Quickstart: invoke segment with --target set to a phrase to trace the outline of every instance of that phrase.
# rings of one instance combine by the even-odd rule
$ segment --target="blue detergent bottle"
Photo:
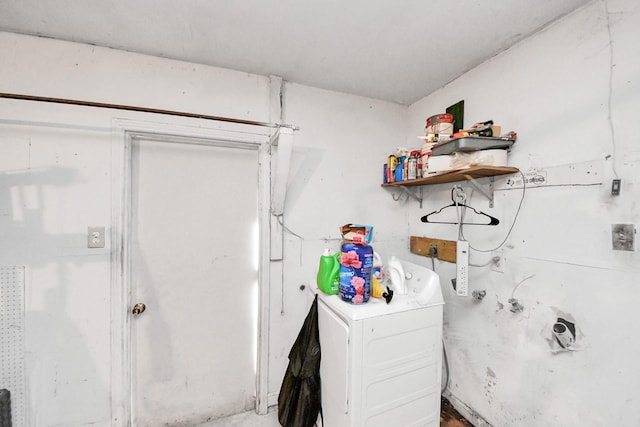
[[[354,304],[361,304],[365,303],[369,300],[371,293],[371,279],[374,256],[372,247],[365,244],[358,244],[350,242],[344,242],[341,247],[339,281],[339,295],[345,301]]]

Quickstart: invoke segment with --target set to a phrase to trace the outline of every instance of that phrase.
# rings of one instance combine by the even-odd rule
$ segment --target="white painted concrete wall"
[[[274,369],[270,385],[270,390],[277,389],[287,364],[288,353],[301,325],[291,319],[302,319],[307,313],[312,300],[307,288],[316,286],[316,276],[320,255],[325,247],[335,252],[339,250],[341,237],[339,227],[350,222],[374,226],[372,246],[386,259],[393,254],[408,254],[408,222],[405,211],[397,207],[390,194],[381,189],[383,162],[392,147],[402,145],[404,141],[403,130],[406,126],[406,107],[395,104],[342,94],[295,84],[287,84],[285,88],[285,121],[301,126],[295,137],[284,221],[289,231],[285,231],[285,283],[284,294],[278,289],[272,289],[271,316]]]
[[[640,225],[639,153],[637,139],[637,113],[640,109],[640,12],[636,0],[611,0],[594,2],[475,69],[409,108],[408,141],[423,133],[425,118],[464,98],[465,102],[465,124],[492,119],[506,130],[518,131],[518,140],[509,156],[509,164],[525,171],[538,168],[547,173],[548,187],[527,189],[517,222],[502,249],[506,259],[503,274],[484,267],[471,268],[470,291],[484,289],[488,296],[481,302],[455,296],[448,281],[455,276],[454,264],[436,263],[436,271],[442,275],[446,302],[444,334],[451,374],[448,392],[457,406],[479,425],[508,426],[633,426],[640,425],[637,356],[640,346],[634,326],[640,321],[638,309],[640,266],[639,252],[612,251],[611,224],[622,223]],[[496,191],[495,209],[488,209],[488,201],[476,191],[469,204],[500,218],[498,227],[465,227],[465,235],[474,248],[489,249],[499,246],[515,218],[522,190]],[[421,224],[420,216],[449,203],[451,184],[430,187],[423,211],[411,206],[411,234],[456,240],[455,226]],[[576,352],[553,354],[551,329],[559,311],[572,314],[579,330]],[[471,250],[471,261],[482,265],[492,255]],[[611,180],[622,178],[622,195],[610,196]],[[523,313],[511,313],[508,301],[513,295],[524,307]],[[497,180],[497,188],[505,188],[506,178]],[[535,274],[516,289],[519,282]]]
[[[112,328],[117,322],[111,318],[111,251],[114,246],[108,239],[105,249],[87,249],[87,226],[106,226],[107,237],[112,227],[112,187],[119,177],[112,177],[112,143],[111,124],[114,117],[216,127],[210,123],[117,111],[19,101],[1,100],[0,105],[0,162],[1,226],[0,255],[3,265],[26,265],[25,320],[28,425],[41,426],[64,425],[111,425],[112,370],[120,371],[111,365],[112,351],[117,352],[111,341]],[[268,119],[269,91],[268,78],[70,43],[0,33],[0,51],[4,60],[0,72],[4,92],[29,94],[164,108],[258,120]]]
[[[612,223],[638,223],[637,151],[633,113],[638,110],[640,64],[637,39],[640,18],[633,0],[594,3],[485,64],[409,108],[298,85],[285,83],[284,121],[302,127],[296,134],[286,211],[284,286],[271,289],[270,392],[277,393],[287,354],[310,303],[309,293],[299,285],[313,286],[319,255],[324,247],[338,249],[338,227],[350,221],[374,225],[374,247],[384,256],[407,256],[408,234],[455,239],[451,226],[426,226],[418,218],[448,202],[450,185],[427,187],[423,210],[410,200],[392,201],[390,192],[380,188],[382,162],[396,146],[419,144],[414,137],[423,133],[424,119],[465,98],[467,123],[491,118],[520,134],[509,163],[522,169],[544,168],[553,187],[528,189],[514,230],[502,249],[506,258],[504,274],[473,267],[470,289],[487,289],[487,297],[480,304],[454,297],[449,282],[456,272],[452,264],[437,262],[445,296],[445,336],[451,370],[450,393],[459,407],[496,425],[638,425],[637,389],[640,374],[633,359],[639,348],[634,332],[639,271],[637,252],[612,252],[610,230]],[[86,226],[111,224],[111,120],[113,116],[159,120],[148,115],[0,100],[0,118],[13,124],[2,123],[0,254],[4,265],[26,265],[26,328],[30,421],[32,425],[108,425],[110,421],[110,249],[86,250]],[[2,91],[147,106],[269,121],[269,78],[77,44],[0,33]],[[476,191],[469,203],[502,219],[496,228],[465,228],[465,235],[475,248],[494,248],[504,239],[520,202],[520,189],[497,191],[494,210]],[[578,324],[580,351],[552,355],[550,331],[558,309],[571,314]],[[40,127],[35,134],[15,124],[19,120],[64,123],[63,127]],[[533,274],[514,294],[525,307],[523,314],[510,313],[507,301],[520,281]],[[609,196],[610,181],[615,175],[623,180],[621,196]],[[491,255],[472,252],[472,262],[484,263]],[[413,256],[413,260],[430,266],[428,259]],[[162,119],[199,125],[197,121]]]
[[[118,111],[1,99],[0,104],[0,210],[0,257],[3,265],[26,265],[26,346],[29,426],[111,424],[111,369],[112,344],[111,337],[110,250],[114,247],[109,240],[105,249],[86,249],[87,226],[103,225],[111,229],[112,187],[112,144],[111,125],[114,117],[211,127],[224,126],[214,123]],[[274,279],[271,317],[269,390],[274,397],[279,391],[288,353],[310,305],[309,292],[299,290],[300,285],[313,286],[319,257],[324,247],[338,250],[338,227],[348,222],[359,222],[375,226],[375,247],[385,256],[406,250],[408,222],[405,210],[397,209],[390,195],[380,189],[382,162],[390,148],[403,143],[407,107],[291,84],[285,84],[285,121],[302,127],[295,137],[289,193],[286,200],[285,225],[298,236],[285,234],[284,288]],[[28,94],[169,109],[270,122],[270,78],[95,47],[0,32],[0,55],[4,58],[0,73],[2,92]],[[39,123],[36,127],[20,122]]]

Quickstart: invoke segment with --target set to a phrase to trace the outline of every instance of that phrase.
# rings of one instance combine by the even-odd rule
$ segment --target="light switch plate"
[[[105,227],[88,227],[88,248],[105,248]]]

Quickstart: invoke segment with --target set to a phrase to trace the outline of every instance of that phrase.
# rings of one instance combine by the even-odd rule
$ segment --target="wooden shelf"
[[[446,183],[463,181],[472,179],[476,179],[516,173],[520,170],[512,167],[486,166],[474,166],[469,168],[449,172],[424,178],[420,178],[413,180],[382,184],[382,187],[404,187],[419,186]]]

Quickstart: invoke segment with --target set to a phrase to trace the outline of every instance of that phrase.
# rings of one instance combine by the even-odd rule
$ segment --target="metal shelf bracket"
[[[494,207],[494,181],[495,181],[494,177],[490,177],[490,181],[488,185],[488,192],[472,177],[467,177],[469,183],[489,200],[489,207],[492,208]]]
[[[405,194],[409,197],[415,200],[419,203],[419,207],[422,208],[423,196],[423,188],[421,187],[417,187],[416,194],[410,190],[409,189],[408,187],[398,186],[400,187],[396,187],[399,189]],[[394,201],[399,201],[401,197],[396,197],[392,195]]]

